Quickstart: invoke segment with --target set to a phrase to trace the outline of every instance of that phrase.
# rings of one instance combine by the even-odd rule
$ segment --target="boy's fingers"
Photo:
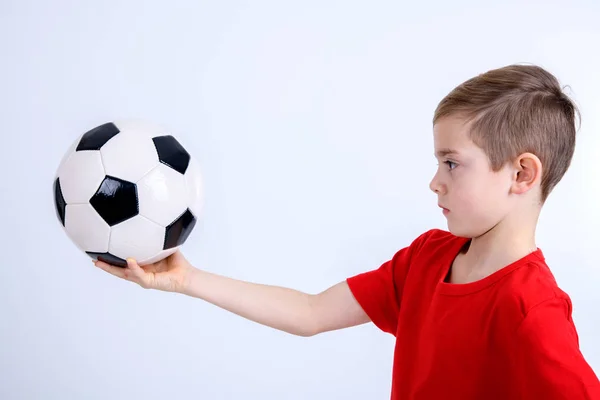
[[[127,268],[130,272],[133,278],[139,283],[143,282],[145,278],[146,272],[139,265],[135,259],[129,258],[127,259],[126,260],[127,264]]]
[[[92,260],[93,263],[99,268],[107,272],[120,278],[127,279],[131,274],[124,268],[116,266],[111,265],[103,261],[99,260]]]
[[[146,272],[139,265],[135,259],[128,258],[126,267],[115,266],[99,260],[93,260],[94,264],[101,269],[115,276],[138,284],[143,287],[149,287],[149,280]]]
[[[131,271],[131,273],[135,279],[135,280],[140,286],[144,288],[149,288],[151,279],[149,274],[139,265],[135,259],[129,258],[126,260],[127,264],[127,269]]]
[[[144,272],[135,259],[129,258],[128,257],[126,261],[127,263],[127,267],[137,276],[141,276]]]

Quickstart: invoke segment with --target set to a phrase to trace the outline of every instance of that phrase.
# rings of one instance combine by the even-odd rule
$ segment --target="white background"
[[[96,125],[116,118],[141,118],[167,126],[202,164],[206,193],[205,218],[183,249],[195,266],[236,278],[318,292],[353,274],[376,268],[426,229],[447,226],[427,185],[437,166],[433,154],[431,119],[435,106],[448,91],[471,76],[512,63],[536,63],[554,72],[581,109],[583,118],[573,165],[551,196],[543,212],[536,238],[562,288],[571,295],[582,351],[594,369],[600,371],[598,241],[600,181],[600,108],[599,3],[595,1],[501,1],[349,2],[119,1],[87,2],[3,0],[0,4],[1,216],[0,327],[0,399],[16,399],[387,399],[390,391],[394,338],[369,325],[307,338],[294,337],[247,321],[194,298],[142,289],[100,271],[66,237],[56,219],[52,198],[52,179],[62,155],[77,135]]]

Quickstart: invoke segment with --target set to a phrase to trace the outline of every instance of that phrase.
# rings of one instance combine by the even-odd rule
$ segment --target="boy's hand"
[[[138,265],[135,259],[127,259],[127,267],[124,268],[108,264],[107,262],[93,260],[94,264],[101,269],[120,278],[136,283],[146,289],[154,289],[169,292],[181,292],[184,288],[188,279],[189,273],[193,268],[179,250],[166,258],[158,262],[142,266]]]

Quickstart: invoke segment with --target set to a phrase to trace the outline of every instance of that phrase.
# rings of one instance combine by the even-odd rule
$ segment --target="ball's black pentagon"
[[[136,184],[111,176],[106,176],[100,185],[97,191],[90,200],[90,204],[107,223],[112,226],[124,221],[135,216],[139,213],[139,205]]]
[[[178,246],[184,243],[192,231],[196,223],[196,219],[188,208],[184,213],[168,226],[166,228],[165,233],[164,250]]]
[[[126,267],[127,264],[125,260],[114,255],[108,252],[104,253],[93,252],[87,251],[86,253],[93,259],[102,261],[115,266],[122,267]]]
[[[159,136],[152,138],[157,151],[160,162],[183,174],[185,173],[189,164],[190,156],[183,146],[171,135],[166,135],[162,136]]]
[[[65,218],[66,202],[63,196],[59,178],[57,177],[54,182],[54,198],[56,213],[59,220],[64,227],[65,224]]]
[[[77,146],[76,151],[95,150],[99,150],[103,145],[120,132],[119,128],[113,123],[109,122],[98,126],[90,130],[83,135]]]

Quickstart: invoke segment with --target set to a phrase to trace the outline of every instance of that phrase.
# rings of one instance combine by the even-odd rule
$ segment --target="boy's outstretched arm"
[[[193,267],[179,251],[166,259],[159,262],[141,267],[133,260],[128,260],[128,266],[124,268],[113,266],[101,261],[94,262],[96,266],[116,276],[136,283],[145,288],[180,293],[204,300],[227,311],[266,326],[300,336],[312,336],[323,332],[345,328],[369,322],[369,318],[354,297],[345,280],[318,294],[310,294],[284,287],[247,282],[212,273]]]
[[[270,327],[300,336],[310,336],[327,331],[344,328],[368,322],[368,318],[353,296],[345,281],[341,282],[318,294],[313,295],[292,289],[278,286],[267,285],[238,280],[214,274],[194,268],[191,272],[189,282],[181,293],[202,299],[245,318]]]

